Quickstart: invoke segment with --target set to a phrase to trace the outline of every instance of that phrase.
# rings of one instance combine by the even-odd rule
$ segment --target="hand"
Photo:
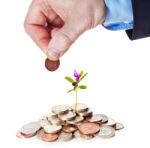
[[[29,35],[48,57],[49,59],[54,61],[59,59],[69,48],[72,44],[82,33],[103,23],[105,18],[105,5],[104,0],[33,0],[26,17],[24,25],[26,31]]]

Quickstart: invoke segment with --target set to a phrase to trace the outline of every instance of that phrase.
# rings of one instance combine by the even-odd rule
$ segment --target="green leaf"
[[[81,85],[77,88],[83,89],[87,89],[87,86],[83,85]]]
[[[74,89],[70,89],[67,93],[69,93],[73,91],[74,91]]]
[[[74,81],[71,77],[67,76],[65,78],[68,82],[72,83]]]
[[[80,79],[78,82],[79,82],[84,79],[87,75],[89,73],[85,73]]]

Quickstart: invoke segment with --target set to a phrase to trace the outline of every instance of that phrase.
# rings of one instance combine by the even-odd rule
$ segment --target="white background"
[[[112,32],[105,29],[100,26],[92,30],[87,32],[79,38],[67,53],[61,60],[61,65],[58,71],[52,73],[47,71],[44,66],[44,61],[46,57],[24,32],[23,23],[26,13],[30,3],[30,0],[21,1],[17,0],[9,1],[1,1],[0,8],[0,147],[9,147],[22,148],[33,147],[40,148],[52,146],[56,148],[62,147],[66,148],[71,147],[78,147],[82,146],[87,147],[97,147],[97,146],[105,148],[112,147],[120,147],[124,148],[131,147],[149,147],[150,145],[149,135],[150,131],[150,115],[149,117],[150,107],[149,101],[150,99],[150,43],[149,45],[150,38],[143,39],[135,41],[130,41],[124,32]],[[52,106],[58,104],[70,104],[74,103],[74,95],[66,93],[70,86],[64,79],[64,76],[68,75],[72,75],[74,68],[78,70],[83,70],[89,73],[87,78],[84,80],[84,84],[88,84],[88,89],[80,92],[79,97],[80,102],[86,103],[93,109],[95,113],[103,113],[112,117],[117,121],[124,123],[125,129],[116,133],[116,137],[106,140],[95,139],[91,141],[86,141],[74,140],[67,143],[45,143],[40,141],[35,138],[31,139],[20,139],[15,136],[17,130],[24,124],[28,122],[37,120],[43,115],[50,112]]]

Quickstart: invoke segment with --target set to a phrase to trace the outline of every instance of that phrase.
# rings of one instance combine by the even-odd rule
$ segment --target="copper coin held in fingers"
[[[81,133],[85,135],[93,135],[97,133],[97,131],[98,133],[100,129],[100,125],[96,123],[87,123],[89,122],[85,123],[87,122],[81,124],[81,126],[80,124],[78,128]]]
[[[55,71],[59,68],[60,64],[60,63],[59,59],[58,61],[52,61],[47,58],[45,61],[45,66],[48,71]]]

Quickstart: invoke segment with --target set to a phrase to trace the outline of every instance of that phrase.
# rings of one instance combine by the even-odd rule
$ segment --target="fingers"
[[[40,48],[46,55],[48,48],[48,44],[50,41],[51,37],[51,33],[52,29],[59,27],[61,27],[63,24],[62,20],[57,16],[57,15],[50,7],[46,9],[41,9],[44,8],[34,3],[32,3],[30,7],[24,23],[25,29],[26,31],[33,40]],[[45,23],[48,21],[50,24],[46,27],[45,28]]]
[[[76,20],[70,20],[66,21],[66,22],[63,27],[55,32],[52,37],[48,46],[48,53],[47,51],[48,58],[54,61],[58,60],[69,48],[73,43],[80,35],[81,34],[86,30],[86,28],[84,24],[84,22],[83,24],[81,20],[79,23],[79,21],[75,19]]]

